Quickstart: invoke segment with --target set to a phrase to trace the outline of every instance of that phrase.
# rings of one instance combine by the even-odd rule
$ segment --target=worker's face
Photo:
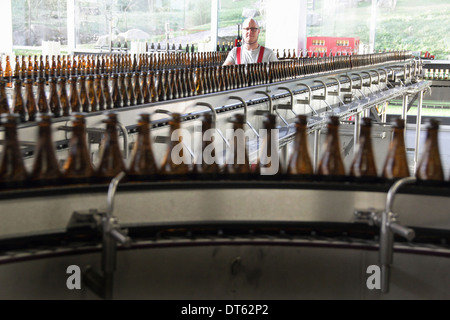
[[[251,20],[251,21],[244,23],[243,28],[242,26],[243,34],[243,39],[245,43],[252,45],[258,42],[258,38],[260,33],[260,30],[258,26],[255,21]]]

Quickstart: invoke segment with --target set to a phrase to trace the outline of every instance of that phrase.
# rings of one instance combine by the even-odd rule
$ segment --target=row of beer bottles
[[[92,75],[150,71],[154,71],[175,68],[190,68],[195,67],[218,66],[222,64],[226,57],[226,53],[209,52],[193,55],[165,54],[167,56],[155,54],[135,54],[133,59],[130,55],[103,55],[80,57],[71,59],[69,55],[61,59],[58,55],[58,62],[55,61],[55,56],[52,57],[52,63],[48,63],[48,55],[44,64],[41,55],[39,63],[35,55],[34,66],[30,55],[28,59],[28,67],[25,60],[25,56],[22,56],[22,65],[20,65],[18,56],[16,56],[16,66],[13,73],[7,56],[6,70],[1,72],[9,87],[12,87],[13,79],[19,79],[23,81],[28,78],[34,79],[45,78],[47,83],[52,77],[68,77],[78,75]],[[290,78],[309,74],[342,69],[367,66],[385,62],[395,61],[399,57],[391,53],[361,55],[346,57],[302,58],[286,61],[281,61],[270,64],[269,68],[280,74],[291,74],[288,76],[273,76],[272,82],[286,80]]]
[[[272,163],[263,157],[272,158],[271,130],[276,130],[276,116],[272,114],[265,115],[264,127],[268,132],[265,148],[255,165],[250,164],[244,136],[235,135],[233,145],[236,149],[231,153],[234,158],[231,162],[221,166],[217,161],[202,161],[198,164],[191,165],[189,161],[179,161],[173,157],[176,148],[184,139],[179,133],[181,126],[181,115],[174,112],[169,122],[171,138],[161,164],[157,164],[153,152],[150,134],[150,115],[146,113],[141,114],[137,129],[138,136],[131,155],[129,165],[125,163],[119,146],[117,126],[118,120],[116,112],[107,112],[104,121],[106,129],[101,146],[98,165],[94,166],[89,155],[86,138],[85,116],[81,113],[74,114],[72,136],[69,143],[68,155],[64,165],[60,169],[55,153],[51,132],[51,116],[47,114],[40,115],[38,138],[32,170],[28,172],[24,164],[17,135],[17,115],[11,114],[5,115],[3,125],[5,129],[3,152],[0,164],[0,183],[7,186],[24,186],[28,183],[47,184],[61,182],[72,182],[109,181],[121,172],[126,172],[129,178],[140,180],[154,179],[155,176],[175,176],[186,179],[190,174],[213,176],[224,174],[230,177],[248,177],[252,175],[260,175],[263,168],[271,167]],[[296,133],[293,150],[286,169],[274,173],[275,178],[286,172],[288,176],[307,177],[315,175],[329,177],[345,177],[346,173],[341,153],[338,129],[339,125],[339,117],[330,117],[327,127],[327,136],[324,149],[316,173],[314,169],[308,149],[307,133],[307,116],[299,115],[296,122]],[[382,171],[382,177],[391,180],[410,176],[406,155],[404,140],[404,122],[399,119],[394,127],[393,136]],[[424,152],[417,168],[416,175],[419,180],[443,181],[444,177],[441,163],[437,136],[439,124],[433,119],[428,127],[428,133]],[[371,141],[371,118],[363,118],[359,148],[352,162],[349,175],[356,178],[374,178],[378,177]],[[205,113],[202,120],[202,132],[206,132],[215,127],[211,113]],[[245,129],[245,117],[241,114],[236,114],[232,120],[234,131]],[[202,141],[202,150],[213,150],[212,156],[215,157],[215,149],[210,147],[214,139]],[[244,161],[237,161],[238,150],[239,146],[244,146]],[[184,148],[177,150],[180,159],[184,159]],[[178,132],[177,140],[172,138]]]
[[[69,55],[47,56],[34,56],[34,61],[32,56],[15,56],[15,62],[12,67],[10,56],[6,56],[5,67],[3,68],[0,61],[0,76],[6,80],[9,86],[12,85],[13,79],[22,79],[31,78],[36,79],[42,77],[48,81],[51,77],[55,77],[77,75],[92,75],[109,73],[134,72],[157,70],[168,68],[196,66],[222,65],[226,58],[226,53],[212,52],[200,52],[195,54],[177,53],[124,54],[115,54],[68,56]]]

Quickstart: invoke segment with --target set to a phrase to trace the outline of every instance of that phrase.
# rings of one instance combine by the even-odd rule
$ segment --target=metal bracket
[[[390,267],[392,265],[393,259],[394,233],[410,241],[414,240],[415,234],[415,230],[399,225],[398,215],[392,212],[393,203],[398,191],[402,186],[416,182],[416,178],[412,177],[408,177],[397,181],[390,189],[387,194],[385,210],[383,211],[376,211],[372,209],[365,211],[354,211],[354,222],[365,223],[381,227],[380,228],[379,262],[381,267],[381,289],[382,293],[389,293]]]
[[[131,244],[131,240],[127,234],[127,230],[122,230],[119,225],[116,218],[112,216],[113,210],[114,200],[118,184],[125,177],[125,173],[121,172],[110,183],[107,196],[107,210],[105,214],[100,214],[94,211],[89,219],[97,221],[97,226],[101,231],[103,236],[102,245],[102,275],[98,274],[91,266],[87,267],[84,273],[84,281],[89,288],[100,297],[104,299],[109,300],[113,298],[114,273],[116,268],[117,242],[128,248]]]
[[[240,97],[238,96],[230,96],[229,98],[231,99],[238,100],[243,104],[244,108],[244,119],[246,123],[251,129],[255,134],[258,138],[259,136],[259,135],[255,128],[252,125],[247,119],[248,119],[248,106],[246,101]]]
[[[266,96],[267,98],[268,96],[269,102],[269,113],[272,114],[273,112],[273,103],[271,95],[270,96],[267,92],[263,91],[257,91],[255,93],[257,94],[261,94]]]

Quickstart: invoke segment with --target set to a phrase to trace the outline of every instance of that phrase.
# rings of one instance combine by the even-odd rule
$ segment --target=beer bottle
[[[129,101],[127,105],[132,106],[136,105],[136,98],[134,90],[132,81],[133,79],[132,73],[127,73],[126,76],[126,86],[128,101]]]
[[[247,141],[244,128],[245,122],[244,115],[240,114],[235,114],[231,121],[233,124],[233,150],[225,168],[226,169],[226,173],[235,178],[241,177],[243,178],[248,177],[251,171],[248,154]]]
[[[213,178],[217,176],[221,171],[217,159],[214,144],[214,138],[216,138],[212,134],[215,129],[215,124],[213,123],[213,119],[212,114],[208,112],[203,114],[202,123],[202,137],[201,158],[201,163],[196,163],[193,169],[195,174],[200,178]]]
[[[142,94],[142,103],[145,104],[150,103],[151,101],[151,95],[147,78],[148,76],[146,71],[142,72],[142,84],[141,88]]]
[[[28,121],[35,121],[36,119],[37,110],[37,106],[33,90],[33,80],[31,79],[27,79],[26,84],[26,108],[28,115]]]
[[[86,77],[83,75],[79,77],[79,90],[80,88],[79,94],[80,102],[83,114],[84,113],[89,113],[91,108],[91,107],[87,90],[86,85]]]
[[[160,170],[162,175],[174,175],[182,177],[186,175],[191,171],[189,165],[191,162],[189,157],[186,153],[183,144],[183,137],[180,132],[181,128],[181,114],[177,113],[172,113],[172,117],[169,122],[170,128],[169,140],[165,155],[162,161]],[[178,158],[176,159],[173,158],[174,154]],[[179,150],[178,152],[175,150]]]
[[[96,171],[96,175],[101,181],[109,181],[119,174],[121,172],[126,170],[121,150],[120,149],[118,139],[119,135],[117,130],[118,122],[117,113],[113,112],[108,112],[105,119],[103,121],[106,125],[106,130],[101,145],[99,157],[99,163]]]
[[[88,149],[86,135],[86,123],[84,114],[80,113],[74,113],[72,121],[73,126],[72,135],[69,142],[68,156],[62,168],[64,181],[68,183],[86,183],[94,176],[94,170]]]
[[[389,146],[388,153],[384,163],[382,177],[388,179],[398,179],[408,177],[410,176],[406,152],[405,142],[404,138],[404,134],[405,124],[403,119],[397,119],[393,127],[393,136]]]
[[[26,118],[27,113],[27,109],[26,109],[22,94],[22,87],[21,80],[17,79],[15,81],[14,95],[13,98],[13,113],[18,115],[21,122],[26,122],[27,120],[27,116]]]
[[[150,138],[150,116],[147,112],[140,115],[137,129],[138,135],[137,140],[133,148],[131,155],[131,159],[128,170],[127,174],[133,179],[142,179],[146,180],[150,179],[155,176],[158,172],[158,170],[153,151]]]
[[[280,176],[281,172],[280,167],[280,163],[278,153],[278,148],[276,131],[276,115],[267,113],[265,116],[263,123],[263,127],[266,131],[266,135],[263,139],[262,144],[260,148],[259,156],[255,168],[254,166],[253,173],[256,175],[262,175],[268,177],[276,178]]]
[[[96,92],[94,84],[94,79],[95,79],[93,75],[87,77],[87,90],[89,103],[91,112],[95,112],[99,110],[98,101]]]
[[[314,170],[312,162],[309,151],[307,133],[307,115],[298,115],[295,123],[296,131],[294,141],[293,151],[288,163],[287,174],[292,175],[310,176],[314,174]]]
[[[50,112],[49,106],[46,95],[45,88],[46,84],[46,80],[43,78],[39,78],[38,81],[38,109],[41,114],[46,114]]]
[[[7,188],[24,187],[29,177],[29,175],[25,167],[22,154],[20,148],[17,132],[18,115],[14,114],[6,114],[4,117],[5,121],[2,126],[5,128],[3,149],[0,167],[0,185]]]
[[[318,168],[318,174],[322,176],[345,176],[345,169],[342,157],[341,151],[341,147],[338,129],[340,124],[339,117],[335,116],[331,116],[328,123],[327,127],[328,131],[325,143],[325,148],[320,160]]]
[[[5,87],[6,87],[6,81],[0,79],[0,114],[10,113],[9,105]],[[20,87],[20,82],[19,85]],[[17,88],[17,83],[16,86]]]
[[[119,74],[119,81],[120,95],[122,99],[122,106],[124,107],[129,106],[129,98],[126,83],[126,76],[124,73],[120,73],[122,74]]]
[[[135,101],[135,105],[141,105],[143,102],[143,93],[140,82],[140,74],[139,72],[135,72],[134,75],[134,91]]]
[[[371,134],[372,120],[369,118],[363,118],[361,125],[360,139],[357,153],[356,153],[351,165],[350,172],[350,176],[360,178],[369,178],[377,177],[377,170],[375,162],[372,144]]]
[[[105,98],[104,93],[102,87],[102,76],[99,74],[98,73],[95,77],[94,84],[94,89],[97,101],[99,111],[104,111],[105,109]]]
[[[54,116],[55,118],[61,116],[61,104],[57,89],[57,83],[58,79],[54,77],[50,79],[50,90],[49,107],[51,112]]]
[[[81,112],[81,106],[80,99],[77,86],[77,79],[76,75],[71,77],[70,88],[70,100],[71,110],[73,113],[77,113]]]
[[[425,143],[425,149],[418,164],[416,172],[416,176],[418,180],[423,180],[444,181],[444,176],[441,160],[438,139],[439,125],[439,121],[435,119],[431,119],[427,128],[427,135]]]
[[[66,88],[66,78],[62,77],[58,79],[59,85],[59,99],[61,106],[62,116],[66,117],[70,115],[70,106]]]
[[[113,74],[112,76],[111,74],[112,82],[112,102],[113,108],[121,108],[122,106],[122,99],[121,92],[119,86],[118,78],[118,74]]]
[[[12,88],[13,78],[13,74],[10,61],[10,58],[7,54],[6,59],[4,74],[4,78],[6,81],[6,85],[8,88]]]
[[[109,76],[110,75],[106,74],[102,76],[103,87],[103,91],[105,102],[105,109],[108,110],[113,108],[113,100],[111,96],[109,85]]]
[[[61,176],[52,138],[51,123],[52,116],[49,114],[41,114],[39,123],[38,124],[38,138],[35,151],[33,167],[31,173],[31,181],[40,185],[44,184],[53,184],[58,183]]]

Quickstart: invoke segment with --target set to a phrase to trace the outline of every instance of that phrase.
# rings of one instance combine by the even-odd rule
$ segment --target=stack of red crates
[[[310,56],[313,53],[318,53],[322,56],[329,55],[331,50],[333,56],[340,54],[341,55],[350,55],[357,54],[359,50],[360,40],[356,37],[307,37],[307,49]]]

